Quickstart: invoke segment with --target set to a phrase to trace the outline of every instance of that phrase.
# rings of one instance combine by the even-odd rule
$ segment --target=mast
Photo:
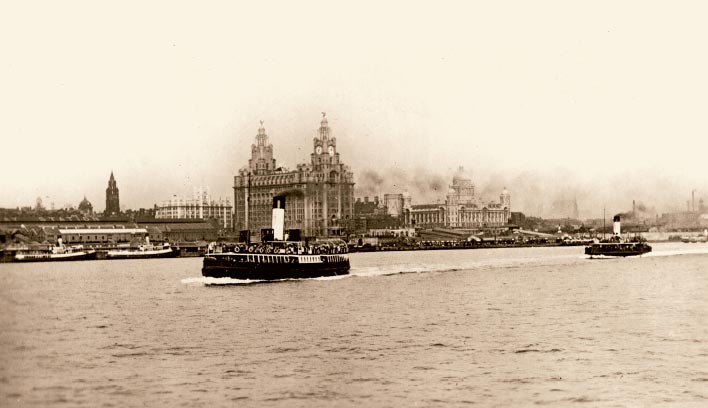
[[[606,216],[605,211],[606,213],[606,209],[607,208],[603,207],[603,241],[605,238],[605,224]]]

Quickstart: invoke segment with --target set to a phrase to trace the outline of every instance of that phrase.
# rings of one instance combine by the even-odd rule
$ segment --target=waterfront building
[[[372,237],[415,237],[415,228],[409,227],[396,227],[394,228],[375,228],[367,230],[367,236]]]
[[[65,244],[109,244],[128,243],[136,240],[143,241],[147,235],[147,230],[143,228],[65,228],[58,228],[59,235]]]
[[[3,209],[0,209],[0,231],[15,231],[19,241],[56,243],[58,238],[62,238],[65,244],[85,244],[91,246],[100,246],[143,241],[147,235],[152,242],[159,243],[165,241],[172,243],[179,243],[199,241],[213,241],[225,236],[224,228],[218,228],[213,222],[196,219],[165,219],[161,220],[144,218],[139,220],[132,221],[126,218],[107,221],[94,218],[72,216],[68,217],[51,216],[33,217],[26,216],[20,217],[3,217]]]
[[[362,200],[359,196],[354,204],[354,216],[356,217],[360,216],[379,215],[383,215],[386,213],[386,209],[380,201],[378,196],[373,196],[373,201],[368,198],[370,197],[366,196]]]
[[[354,207],[353,221],[349,227],[349,233],[365,234],[372,229],[381,229],[400,228],[405,225],[404,218],[400,214],[402,210],[401,206],[404,201],[399,200],[399,195],[393,194],[387,194],[388,198],[384,198],[384,201],[380,201],[378,196],[373,197],[373,201],[369,201],[369,197],[365,196],[363,200],[357,197]],[[399,214],[394,217],[391,213]]]
[[[111,173],[106,191],[106,206],[104,216],[115,216],[120,214],[119,195],[119,190],[117,187],[117,185],[112,171]]]
[[[353,174],[348,166],[342,163],[337,148],[337,139],[332,134],[325,114],[323,113],[319,128],[313,140],[309,163],[298,164],[295,170],[277,166],[272,143],[270,144],[262,121],[256,136],[256,143],[251,145],[251,158],[246,167],[242,168],[234,178],[234,222],[236,230],[249,230],[253,234],[259,234],[262,228],[270,228],[272,223],[272,199],[277,196],[285,196],[285,229],[300,229],[305,236],[321,236],[341,233],[352,221],[354,201],[354,189]]]
[[[214,200],[210,193],[209,188],[195,187],[192,198],[187,198],[174,195],[169,200],[163,201],[162,205],[158,206],[155,212],[155,219],[209,219],[218,220],[218,223],[221,228],[231,229],[233,225],[233,208],[229,199],[222,199]]]
[[[181,246],[185,243],[203,241],[209,242],[217,240],[221,236],[219,231],[212,223],[198,220],[166,220],[162,221],[154,220],[151,222],[141,222],[137,224],[147,229],[150,239],[154,242],[169,242]]]
[[[386,214],[394,217],[398,217],[403,214],[404,198],[404,194],[392,194],[384,194],[384,206],[386,209]]]
[[[475,194],[475,186],[470,178],[464,178],[459,170],[458,173],[453,179],[444,203],[434,204],[411,205],[409,211],[410,223],[417,227],[424,228],[450,228],[475,229],[501,227],[507,224],[511,215],[511,197],[509,191],[504,188],[497,203],[492,201],[486,203],[482,202]]]

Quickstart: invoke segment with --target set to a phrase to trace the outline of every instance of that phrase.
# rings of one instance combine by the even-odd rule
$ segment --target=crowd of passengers
[[[263,254],[308,254],[312,255],[323,254],[343,254],[348,252],[348,248],[345,242],[338,243],[336,242],[319,242],[305,243],[305,245],[298,245],[290,243],[275,246],[271,243],[266,242],[264,243],[253,243],[249,245],[243,243],[229,244],[222,244],[221,252],[250,253]],[[209,252],[219,252],[215,243],[210,244]]]

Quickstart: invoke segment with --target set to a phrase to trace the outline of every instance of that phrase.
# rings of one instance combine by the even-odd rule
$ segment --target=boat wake
[[[655,250],[653,252],[642,255],[644,257],[660,257],[682,255],[708,254],[708,245],[701,245],[697,246],[686,244],[686,246],[678,248],[670,248]]]
[[[180,280],[182,284],[191,285],[246,285],[264,282],[259,280],[242,280],[226,278],[219,278],[205,277],[191,277]]]
[[[521,268],[534,265],[554,265],[571,264],[577,262],[581,257],[576,254],[563,254],[554,256],[534,257],[519,257],[459,259],[453,262],[435,263],[395,263],[379,265],[352,267],[347,275],[343,275],[311,278],[274,280],[243,280],[227,278],[193,277],[182,279],[182,283],[187,284],[211,286],[224,285],[245,285],[282,282],[303,281],[326,281],[343,279],[353,277],[363,278],[406,274],[427,273],[441,273],[465,270],[486,270],[504,268]]]
[[[322,281],[337,280],[353,276],[351,275],[340,275],[336,276],[331,276],[311,278],[286,279],[278,280],[244,280],[228,278],[198,277],[191,277],[180,280],[182,284],[190,285],[211,286],[230,286],[228,285],[236,286],[243,285],[262,284],[282,282],[311,281]]]
[[[300,281],[331,281],[349,278],[363,278],[389,276],[404,274],[440,273],[460,271],[480,271],[500,269],[521,269],[534,266],[568,266],[591,259],[587,255],[575,253],[566,253],[557,255],[545,256],[515,257],[494,258],[488,257],[473,259],[457,259],[453,262],[435,263],[394,263],[381,265],[359,266],[353,266],[348,275],[343,275],[312,278],[276,280],[244,280],[225,278],[197,277],[186,278],[181,280],[182,284],[191,285],[218,286],[231,285],[245,285]],[[663,257],[679,255],[708,254],[708,245],[687,245],[678,247],[672,246],[654,245],[654,251],[640,256],[625,258],[628,260],[647,257]],[[622,258],[597,256],[593,259],[601,259],[616,260]]]

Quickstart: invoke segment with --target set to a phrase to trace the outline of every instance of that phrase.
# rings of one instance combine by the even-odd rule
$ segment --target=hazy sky
[[[493,200],[505,185],[512,192],[512,209],[550,217],[554,200],[577,198],[582,218],[630,209],[632,198],[662,212],[684,209],[693,189],[708,200],[708,50],[707,2],[576,2],[562,1],[454,2],[436,1],[420,7],[406,2],[263,2],[3,2],[0,6],[0,207],[32,205],[38,195],[60,206],[79,203],[84,195],[102,212],[109,173],[114,170],[123,208],[149,207],[176,194],[191,194],[192,186],[210,186],[214,196],[232,197],[233,175],[247,160],[259,123],[263,119],[279,163],[292,167],[308,159],[322,111],[326,111],[343,161],[351,166],[362,196],[373,191],[364,174],[384,176],[384,190],[418,190],[401,184],[440,177],[447,184],[458,166],[464,166],[483,194]],[[420,192],[413,203],[435,199]]]

